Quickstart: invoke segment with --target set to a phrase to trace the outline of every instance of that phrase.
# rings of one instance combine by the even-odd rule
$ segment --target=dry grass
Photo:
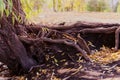
[[[90,55],[90,56],[93,60],[94,61],[97,63],[104,64],[108,64],[113,62],[116,61],[120,60],[120,51],[119,49],[116,53],[115,51],[111,49],[106,47],[102,47],[101,50],[102,51],[98,51],[94,54]]]

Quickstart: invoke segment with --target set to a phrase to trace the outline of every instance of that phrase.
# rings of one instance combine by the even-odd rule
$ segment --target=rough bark
[[[7,65],[10,70],[13,70],[11,71],[18,74],[20,74],[16,72],[25,72],[29,70],[32,66],[36,65],[36,64],[35,60],[32,59],[27,52],[23,44],[19,39],[17,33],[16,35],[16,31],[20,31],[20,29],[17,29],[15,28],[20,26],[17,24],[23,24],[25,16],[23,10],[22,12],[21,4],[19,0],[12,0],[13,2],[13,11],[17,17],[18,16],[21,17],[22,22],[19,22],[15,17],[15,24],[12,23],[12,17],[13,17],[15,16],[11,13],[7,18],[5,15],[0,19],[0,27],[1,25],[0,32],[0,61]],[[5,2],[6,4],[7,6],[7,2]],[[21,32],[18,34],[22,34]]]

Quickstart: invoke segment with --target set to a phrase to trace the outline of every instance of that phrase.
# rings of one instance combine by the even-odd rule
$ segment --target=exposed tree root
[[[89,57],[88,57],[86,52],[80,48],[78,44],[75,42],[71,41],[69,42],[68,40],[64,39],[56,39],[54,40],[50,38],[42,38],[34,39],[30,39],[22,37],[20,37],[20,40],[26,43],[32,44],[30,43],[35,42],[41,41],[45,42],[54,43],[59,45],[60,44],[65,44],[69,46],[71,46],[75,48],[77,49],[75,50],[78,50],[81,54],[82,52],[82,56],[87,60],[91,61]]]
[[[104,27],[104,28],[116,26],[120,26],[120,24],[116,24],[104,23],[95,23],[82,21],[77,21],[79,22],[69,23],[65,23],[62,25],[58,24],[46,25],[42,25],[51,29],[64,30],[66,30],[76,28],[82,29],[89,28],[97,28]]]
[[[115,36],[116,36],[115,41],[116,45],[115,43],[115,50],[118,50],[119,44],[118,45],[119,41],[119,24],[111,24],[95,23],[80,22],[78,24],[78,22],[69,26],[65,26],[59,25],[61,26],[55,27],[53,24],[53,27],[49,26],[46,26],[49,28],[45,28],[47,27],[36,25],[38,26],[28,25],[30,26],[25,29],[29,30],[27,31],[31,33],[31,32],[36,34],[36,38],[32,39],[33,38],[21,37],[20,38],[21,41],[26,43],[29,44],[33,44],[33,43],[41,41],[42,42],[48,42],[54,44],[63,44],[74,47],[77,50],[81,53],[82,53],[82,55],[86,60],[90,60],[90,58],[86,55],[91,53],[91,51],[88,46],[86,40],[81,37],[80,34],[84,34],[83,35],[87,33],[91,33],[96,34],[96,33],[107,34],[116,33]]]
[[[51,50],[55,50],[57,51],[51,53],[57,53],[58,46],[61,45],[65,47],[68,47],[68,50],[70,50],[69,47],[73,48],[77,51],[74,52],[81,53],[82,56],[87,60],[92,61],[88,56],[91,52],[87,40],[83,37],[86,35],[90,33],[95,34],[108,34],[115,33],[115,50],[118,50],[119,46],[119,30],[120,32],[119,24],[110,24],[96,23],[78,22],[76,23],[68,26],[66,25],[58,25],[57,27],[53,25],[53,27],[49,26],[33,25],[25,25],[27,26],[21,25],[16,25],[13,30],[5,27],[0,30],[0,35],[2,39],[8,47],[6,48],[13,52],[6,56],[2,54],[1,55],[1,61],[8,65],[11,65],[11,60],[15,59],[17,64],[17,58],[19,62],[20,62],[17,67],[17,69],[19,65],[21,65],[23,69],[27,70],[31,67],[37,64],[41,61],[41,57],[39,56],[46,56],[42,53],[46,53],[47,50],[52,48],[46,48],[47,45],[51,44],[51,47],[57,48]],[[11,55],[11,54],[14,56],[10,57],[10,63],[6,60],[4,60],[3,56],[5,56],[5,58],[9,58],[7,56]],[[94,36],[93,41],[95,41],[96,40]],[[1,46],[0,51],[3,51]],[[62,51],[64,51],[63,47],[62,49],[61,47]],[[13,66],[10,66],[11,70]],[[17,46],[19,47],[16,47]]]
[[[117,51],[119,47],[119,39],[120,27],[118,27],[115,32],[115,51]]]

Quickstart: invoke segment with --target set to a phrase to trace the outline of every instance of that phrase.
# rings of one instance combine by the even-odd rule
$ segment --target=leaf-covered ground
[[[76,54],[77,55],[71,54],[68,56],[72,58],[71,59],[63,57],[62,56],[64,55],[62,54],[58,56],[63,58],[59,59],[56,59],[56,58],[58,55],[54,54],[54,56],[48,55],[46,56],[47,62],[41,65],[36,66],[32,68],[31,69],[28,74],[25,74],[20,76],[16,76],[10,75],[9,71],[4,64],[1,68],[0,76],[1,74],[1,79],[4,78],[6,78],[14,80],[47,80],[110,80],[110,77],[113,80],[118,80],[120,77],[120,62],[119,64],[120,56],[120,51],[116,52],[111,49],[104,47],[102,47],[100,51],[96,52],[95,54],[91,54],[90,56],[93,61],[94,62],[89,62],[84,60],[80,55]],[[50,58],[47,57],[49,56]]]

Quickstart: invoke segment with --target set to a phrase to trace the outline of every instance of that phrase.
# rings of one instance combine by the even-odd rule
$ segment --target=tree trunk
[[[15,24],[12,23],[12,17],[14,17],[11,13],[9,17],[7,17],[4,15],[0,20],[0,26],[1,24],[0,33],[0,61],[7,65],[9,69],[13,71],[13,72],[17,72],[21,70],[21,71],[25,70],[23,71],[28,71],[32,66],[36,65],[36,62],[30,57],[29,57],[23,44],[19,39],[16,33],[16,29],[14,28],[18,27],[18,24],[22,24],[24,21],[25,15],[21,7],[21,5],[20,0],[12,0],[13,2],[13,12],[14,12],[16,16],[20,16],[22,21],[23,22],[19,22],[16,18],[15,20]]]

